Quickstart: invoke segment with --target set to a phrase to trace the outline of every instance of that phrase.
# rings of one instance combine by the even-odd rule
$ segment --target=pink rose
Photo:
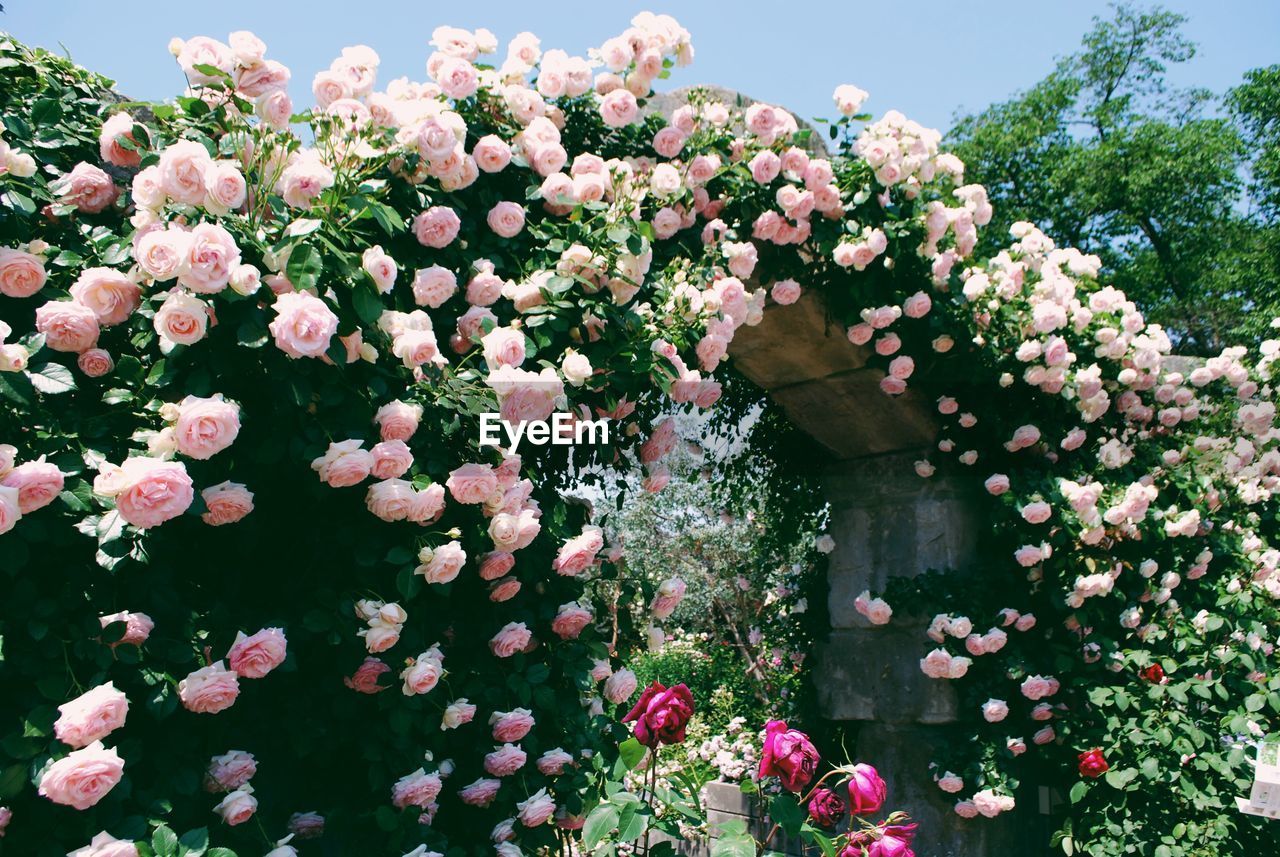
[[[442,678],[447,674],[443,665],[443,657],[438,648],[434,646],[427,651],[408,661],[405,668],[400,675],[403,683],[402,690],[405,696],[425,694],[434,689]]]
[[[686,583],[679,578],[671,578],[666,580],[658,587],[650,608],[654,618],[660,620],[664,620],[670,616],[683,599],[686,591]]]
[[[224,400],[220,393],[208,398],[188,396],[178,404],[179,413],[174,425],[175,437],[178,451],[184,455],[199,460],[205,460],[226,449],[233,443],[240,429],[239,405]]]
[[[212,157],[202,144],[193,140],[178,140],[161,152],[158,165],[160,189],[173,201],[193,206],[202,205],[206,194],[206,174],[213,166]]]
[[[321,357],[326,353],[331,339],[337,331],[338,318],[324,301],[310,294],[299,292],[290,292],[278,296],[273,308],[278,316],[268,325],[278,348],[292,358],[309,357]]]
[[[400,477],[408,471],[413,463],[413,455],[409,447],[401,440],[378,442],[371,450],[373,461],[371,475],[378,479],[388,479]]]
[[[526,358],[526,338],[523,331],[508,327],[496,327],[480,338],[487,366],[492,370],[502,366],[519,367]]]
[[[323,191],[333,185],[335,177],[331,168],[322,161],[320,153],[309,148],[294,155],[277,182],[276,190],[289,206],[296,208],[308,208]]]
[[[516,202],[503,201],[496,204],[489,212],[487,216],[487,222],[490,229],[496,234],[504,238],[513,238],[523,230],[525,222],[524,208]]]
[[[504,576],[512,570],[515,562],[513,553],[499,551],[494,551],[483,555],[480,560],[479,576],[484,580],[488,581],[495,580]]]
[[[604,685],[603,694],[610,703],[617,705],[622,704],[629,700],[637,688],[637,677],[633,671],[626,669],[621,669],[608,676]]]
[[[694,703],[691,693],[683,683],[667,688],[655,680],[643,693],[633,708],[622,719],[623,724],[634,722],[633,734],[639,742],[648,748],[656,748],[661,744],[677,744],[684,741],[688,722],[694,711]]]
[[[758,770],[758,777],[775,776],[781,780],[784,789],[798,794],[810,783],[816,773],[820,757],[809,737],[798,730],[788,728],[785,722],[773,719],[767,723],[762,755]]]
[[[258,679],[265,676],[286,660],[287,640],[281,628],[267,628],[247,637],[241,632],[237,632],[236,638],[226,657],[227,662],[231,669],[242,678]]]
[[[38,308],[35,316],[36,330],[45,336],[47,348],[57,351],[78,353],[93,347],[97,342],[99,334],[99,320],[94,310],[74,301],[51,301]]]
[[[54,183],[51,188],[58,195],[61,203],[74,206],[83,213],[99,213],[114,203],[119,193],[119,189],[108,174],[99,168],[81,161],[70,172]]]
[[[252,795],[252,786],[246,784],[226,795],[213,811],[219,815],[227,826],[235,826],[245,823],[255,814],[258,804],[257,800]]]
[[[295,813],[290,816],[287,826],[289,831],[297,838],[301,840],[320,838],[323,834],[325,825],[325,817],[315,812],[307,812],[303,813]]]
[[[556,804],[544,788],[536,792],[525,800],[517,803],[517,817],[524,826],[534,828],[545,824],[555,812]]]
[[[191,230],[186,248],[187,254],[185,266],[178,271],[178,282],[196,293],[208,294],[220,292],[228,284],[231,274],[241,263],[241,253],[230,233],[219,224],[201,223]]]
[[[492,728],[492,735],[496,741],[504,743],[518,742],[528,735],[536,721],[528,709],[518,708],[508,712],[495,712],[490,718],[489,723]]]
[[[141,159],[138,142],[131,133],[135,122],[127,112],[118,112],[109,117],[104,123],[99,136],[99,153],[103,161],[117,167],[130,168],[139,166]],[[127,149],[121,142],[121,137],[135,147]]]
[[[23,516],[51,504],[64,487],[64,476],[56,465],[45,461],[42,456],[40,460],[27,462],[12,469],[0,481],[0,486],[17,490],[17,509]]]
[[[481,138],[476,142],[472,154],[479,169],[487,173],[499,172],[507,166],[511,159],[511,150],[509,145],[498,136],[490,134]]]
[[[439,265],[433,265],[427,268],[417,270],[412,285],[415,303],[437,309],[457,292],[457,278],[453,272]]]
[[[211,213],[224,215],[241,209],[245,204],[248,194],[247,183],[238,166],[231,161],[215,161],[212,167],[206,171],[206,197],[204,201],[205,208]]]
[[[553,568],[561,575],[574,576],[584,571],[594,563],[597,555],[604,545],[603,533],[600,528],[588,526],[581,534],[566,541],[561,547],[553,564]]]
[[[225,668],[221,660],[211,665],[195,670],[179,682],[178,689],[179,697],[184,708],[195,713],[216,714],[231,707],[235,702],[240,692],[238,674]]]
[[[524,766],[527,760],[527,754],[520,747],[507,743],[484,756],[484,770],[492,776],[501,777],[510,776]]]
[[[380,435],[383,441],[408,441],[416,431],[423,413],[422,406],[394,400],[379,408],[374,418],[380,429]]]
[[[329,444],[329,448],[322,456],[311,461],[311,469],[320,474],[320,479],[336,489],[361,484],[374,468],[374,458],[372,454],[361,448],[365,441],[352,439]]]
[[[433,484],[415,493],[412,499],[408,513],[407,520],[424,526],[432,523],[438,519],[443,512],[445,504],[445,490],[443,486],[438,484]]]
[[[414,493],[412,484],[400,479],[388,479],[377,482],[370,486],[366,496],[366,506],[370,512],[383,521],[392,522],[406,520],[412,508]]]
[[[461,222],[453,209],[446,206],[434,206],[419,214],[413,222],[413,232],[420,244],[437,249],[442,249],[452,243],[459,233]]]
[[[211,758],[204,779],[204,789],[211,793],[235,791],[250,781],[257,771],[256,758],[250,753],[238,750],[231,750],[224,754]]]
[[[94,483],[94,490],[98,495],[115,498],[117,511],[126,522],[141,529],[157,526],[185,512],[195,497],[192,482],[183,464],[146,457],[130,457],[120,466],[104,465]]]
[[[608,126],[614,128],[621,128],[634,122],[638,115],[639,109],[637,100],[635,95],[625,89],[617,89],[610,92],[601,99],[599,111],[604,123]]]
[[[420,768],[415,771],[399,779],[392,788],[392,802],[395,807],[402,809],[413,806],[425,809],[435,802],[442,788],[442,780],[438,773],[427,774],[424,769]]]
[[[995,496],[1001,495],[1009,490],[1010,482],[1008,475],[996,473],[986,479],[984,483],[985,489],[991,494]]]
[[[771,290],[771,295],[774,301],[781,305],[787,305],[795,303],[799,299],[802,290],[800,285],[794,279],[786,279],[774,283]]]
[[[101,377],[111,372],[114,368],[114,362],[109,352],[100,348],[91,348],[81,353],[77,359],[78,368],[88,377],[95,378]]]
[[[573,763],[573,757],[561,748],[557,747],[543,753],[536,762],[539,772],[546,776],[558,776],[562,774],[567,766]]]
[[[154,622],[148,614],[122,611],[117,613],[104,615],[99,618],[100,624],[104,630],[110,625],[117,622],[122,622],[126,625],[123,634],[117,641],[110,643],[113,647],[120,644],[142,645],[146,641],[154,627]]]
[[[79,810],[85,810],[97,804],[122,779],[124,762],[115,749],[105,749],[100,741],[95,741],[85,748],[76,750],[45,768],[40,777],[38,793],[57,804],[71,806]]]
[[[205,337],[210,314],[209,308],[200,300],[185,292],[173,291],[164,301],[154,318],[154,328],[161,337],[177,345],[192,345]]]
[[[777,154],[770,150],[765,149],[757,153],[748,164],[754,180],[759,184],[765,185],[771,183],[779,175],[781,168],[781,160]]]
[[[873,814],[880,810],[886,797],[887,786],[874,767],[864,763],[856,764],[848,782],[849,808],[851,813],[857,815]]]
[[[200,493],[207,509],[201,516],[203,521],[210,526],[219,526],[238,522],[253,511],[253,493],[243,484],[226,481],[205,489]]]
[[[362,255],[362,268],[371,278],[379,292],[383,294],[390,293],[395,283],[398,273],[398,267],[394,259],[387,255],[381,246],[375,246],[365,250]]]
[[[60,715],[54,725],[54,732],[59,741],[78,749],[99,741],[124,724],[128,710],[128,699],[124,693],[114,688],[113,683],[107,682],[88,691],[68,702],[58,706]]]
[[[497,477],[491,465],[471,463],[463,465],[451,472],[445,484],[450,493],[457,502],[467,504],[482,504],[498,490]]]
[[[486,778],[480,778],[460,790],[458,795],[462,802],[470,806],[481,807],[488,807],[496,797],[501,785],[501,780]]]
[[[531,642],[532,636],[525,623],[512,622],[507,624],[491,639],[489,646],[495,657],[506,658],[524,650]]]
[[[0,248],[0,294],[13,298],[24,298],[32,296],[44,286],[47,276],[42,259],[38,256],[20,250],[9,248]]]
[[[139,853],[135,843],[131,841],[118,840],[104,831],[94,836],[89,845],[70,853],[70,857],[138,857]]]
[[[352,676],[343,678],[344,685],[349,688],[361,693],[372,694],[388,689],[386,686],[378,684],[379,675],[392,671],[388,665],[374,657],[366,657],[365,659]]]
[[[560,606],[557,614],[552,623],[552,630],[562,639],[568,640],[578,638],[583,630],[594,618],[592,611],[575,602],[571,602]]]
[[[467,556],[458,541],[452,541],[433,550],[425,549],[419,555],[423,563],[415,569],[415,573],[422,574],[428,583],[442,584],[451,582],[457,577],[465,563]]]
[[[455,729],[472,721],[476,712],[476,706],[469,703],[465,697],[451,702],[446,708],[441,720],[441,730]]]

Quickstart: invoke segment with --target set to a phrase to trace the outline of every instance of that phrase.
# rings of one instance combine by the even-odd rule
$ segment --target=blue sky
[[[809,0],[803,3],[639,2],[616,0],[573,2],[486,0],[444,4],[427,0],[218,0],[199,4],[182,0],[133,0],[105,5],[99,0],[4,0],[0,26],[25,41],[57,50],[61,44],[80,63],[116,79],[122,92],[139,99],[162,99],[173,95],[184,83],[165,46],[172,36],[210,35],[224,40],[231,29],[251,29],[267,42],[269,55],[293,69],[292,95],[299,104],[310,102],[309,80],[348,44],[365,43],[381,53],[383,81],[403,75],[423,80],[431,30],[439,24],[491,29],[502,41],[525,29],[540,35],[544,46],[582,53],[625,28],[634,12],[647,9],[674,15],[692,32],[698,59],[691,68],[677,70],[665,87],[715,82],[788,107],[801,116],[832,115],[830,92],[839,83],[852,82],[871,92],[868,110],[878,113],[893,107],[928,125],[945,129],[957,109],[979,109],[1037,81],[1051,68],[1055,57],[1075,50],[1093,15],[1108,13],[1105,0],[969,0],[916,0],[912,3],[857,0]],[[1275,0],[1171,0],[1163,5],[1190,17],[1186,32],[1200,44],[1200,54],[1174,81],[1220,91],[1237,82],[1245,69],[1280,62],[1280,3]]]

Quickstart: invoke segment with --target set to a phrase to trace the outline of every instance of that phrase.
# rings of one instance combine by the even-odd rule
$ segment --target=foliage
[[[1223,116],[1213,110],[1216,101],[1207,91],[1171,89],[1166,78],[1170,67],[1191,61],[1196,47],[1180,33],[1184,18],[1172,12],[1121,4],[1110,19],[1097,19],[1078,52],[1061,60],[1051,75],[1010,100],[959,120],[949,134],[956,152],[967,164],[971,178],[987,186],[997,213],[980,253],[994,253],[1011,223],[1036,221],[1060,243],[1101,255],[1115,282],[1155,321],[1167,327],[1182,353],[1213,354],[1226,344],[1262,338],[1265,322],[1277,314],[1275,300],[1280,284],[1274,215],[1276,140],[1263,129],[1274,123],[1275,103],[1266,101],[1267,69],[1250,72],[1242,89],[1226,94],[1225,101],[1237,108]],[[1240,175],[1251,167],[1256,181],[1246,186]]]

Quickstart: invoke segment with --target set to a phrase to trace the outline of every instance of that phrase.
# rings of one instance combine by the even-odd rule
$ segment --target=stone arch
[[[964,820],[953,812],[954,799],[937,788],[927,767],[957,717],[957,700],[951,684],[926,678],[918,664],[930,646],[924,631],[931,616],[907,616],[901,606],[890,625],[875,628],[852,607],[862,590],[882,591],[888,578],[917,575],[932,569],[961,574],[975,571],[982,506],[973,480],[941,467],[931,479],[916,478],[912,465],[937,442],[936,408],[913,387],[900,397],[886,396],[878,386],[885,372],[868,364],[871,348],[852,344],[815,292],[808,292],[788,307],[770,303],[759,326],[739,328],[728,350],[736,368],[781,407],[791,422],[815,440],[824,456],[820,482],[831,513],[830,532],[837,542],[828,567],[830,634],[816,649],[820,711],[826,719],[858,725],[857,757],[874,762],[889,782],[889,805],[907,811],[925,832],[922,852],[942,857],[1042,854],[1051,830],[1045,817],[1051,802],[1048,790],[1026,785],[1020,792],[1019,810],[996,819]],[[668,115],[689,98],[690,87],[654,97],[648,109]],[[754,100],[721,87],[696,87],[727,102],[748,105]],[[808,147],[816,154],[827,155],[820,136],[813,134]]]

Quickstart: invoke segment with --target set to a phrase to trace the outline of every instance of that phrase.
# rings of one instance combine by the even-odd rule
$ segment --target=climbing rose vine
[[[693,58],[691,37],[670,17],[644,14],[584,59],[519,34],[502,53],[490,32],[437,28],[424,82],[379,81],[376,51],[353,45],[312,79],[313,108],[295,112],[299,84],[250,32],[173,41],[187,91],[166,105],[121,103],[105,81],[51,55],[1,40],[0,245],[0,672],[0,831],[15,854],[178,854],[174,826],[187,844],[285,857],[317,836],[338,852],[520,854],[551,848],[583,824],[637,688],[603,643],[594,584],[619,575],[594,511],[562,496],[571,476],[597,466],[643,467],[646,490],[661,491],[678,437],[671,411],[714,407],[721,390],[714,376],[739,328],[813,291],[883,375],[882,393],[938,401],[939,446],[902,477],[972,481],[992,523],[977,589],[926,576],[858,600],[871,622],[936,610],[924,672],[958,685],[964,733],[938,760],[938,784],[965,817],[1006,812],[1028,772],[1068,791],[1077,809],[1060,836],[1089,853],[1250,854],[1275,837],[1231,807],[1249,780],[1243,741],[1265,732],[1280,708],[1272,657],[1280,583],[1273,494],[1280,471],[1269,371],[1274,343],[1254,362],[1239,348],[1194,367],[1169,365],[1170,339],[1100,277],[1099,263],[1019,223],[1009,249],[988,261],[969,258],[991,206],[936,134],[897,114],[863,115],[864,91],[840,86],[828,157],[811,131],[778,106],[726,104],[698,89],[665,119],[644,109],[656,81]],[[607,444],[522,447],[518,455],[479,446],[479,415],[494,410],[509,420],[610,418]],[[837,812],[830,797],[816,795],[815,817]]]

